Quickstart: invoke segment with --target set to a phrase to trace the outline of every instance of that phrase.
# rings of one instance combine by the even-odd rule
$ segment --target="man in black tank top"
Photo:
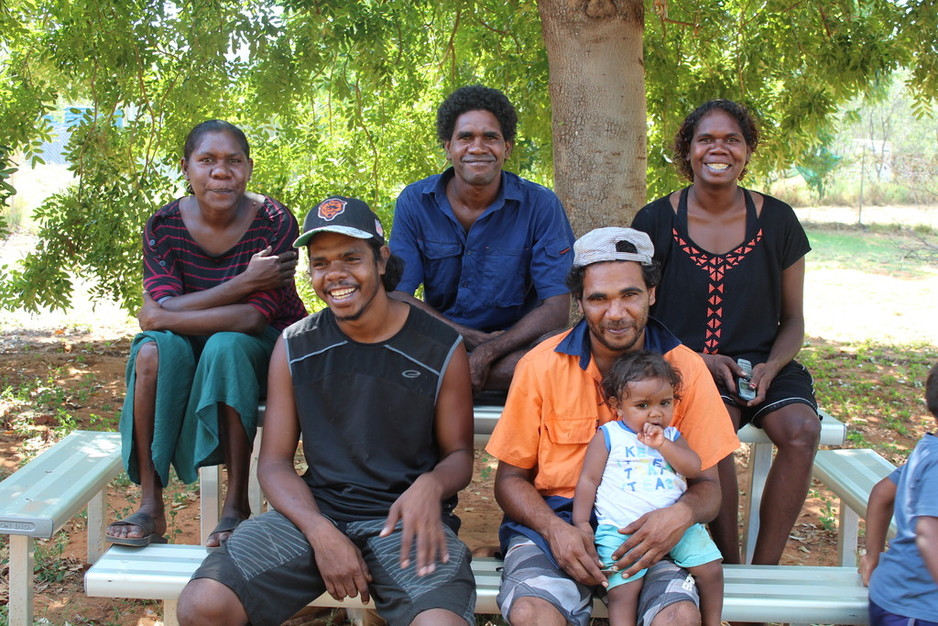
[[[442,322],[408,304],[387,297],[401,276],[401,261],[387,249],[380,221],[362,200],[334,196],[320,203],[306,218],[304,232],[293,245],[308,248],[312,286],[328,307],[287,328],[279,340],[271,359],[264,441],[258,467],[260,482],[274,511],[244,522],[221,548],[208,556],[180,597],[179,617],[182,624],[227,623],[279,624],[325,591],[338,600],[348,597],[374,598],[379,613],[391,624],[474,624],[475,588],[468,548],[455,536],[459,521],[452,513],[457,492],[468,484],[472,473],[472,404],[468,357],[460,335]],[[298,477],[293,458],[301,433],[308,470]]]

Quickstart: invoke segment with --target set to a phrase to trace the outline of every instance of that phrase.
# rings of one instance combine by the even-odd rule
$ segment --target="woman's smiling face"
[[[735,183],[740,177],[748,162],[751,152],[747,144],[741,128],[734,118],[724,111],[716,109],[702,117],[696,127],[687,158],[694,174],[694,183],[717,184]]]

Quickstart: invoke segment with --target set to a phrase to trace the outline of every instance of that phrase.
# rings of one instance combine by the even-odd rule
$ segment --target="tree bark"
[[[627,226],[635,212],[646,202],[646,114],[643,49],[644,8],[642,0],[538,0],[544,40],[548,54],[552,111],[555,190],[566,208],[577,237],[597,227],[615,225]]]

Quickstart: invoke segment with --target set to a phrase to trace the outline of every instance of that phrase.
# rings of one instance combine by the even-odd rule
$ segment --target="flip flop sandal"
[[[240,518],[230,516],[228,517],[222,517],[209,535],[209,537],[216,534],[225,532],[232,533],[244,520]]]
[[[154,532],[155,523],[152,517],[146,513],[136,512],[121,520],[112,522],[109,526],[139,526],[146,534],[141,537],[113,537],[107,534],[105,539],[111,543],[117,545],[132,547],[144,547],[152,543],[157,544],[164,544],[168,542],[167,538]]]

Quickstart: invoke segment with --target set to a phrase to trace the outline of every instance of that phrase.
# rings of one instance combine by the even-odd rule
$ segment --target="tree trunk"
[[[629,224],[633,215],[646,201],[646,115],[643,50],[644,9],[642,0],[538,0],[544,40],[548,54],[552,111],[555,190],[566,208],[577,237],[597,227]]]

